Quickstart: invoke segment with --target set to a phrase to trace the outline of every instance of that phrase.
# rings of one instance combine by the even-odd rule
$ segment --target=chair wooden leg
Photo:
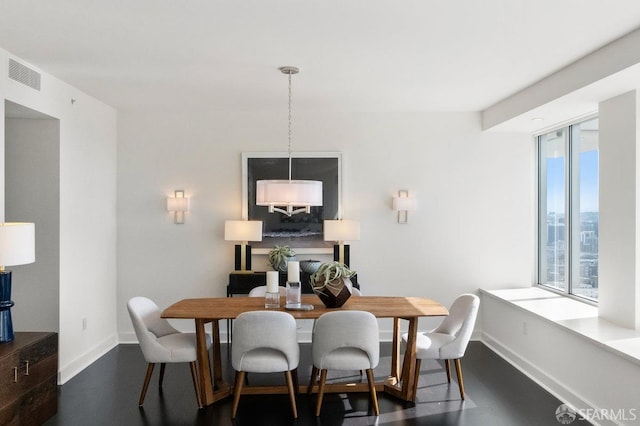
[[[458,382],[462,401],[463,400],[465,400],[465,395],[463,379],[462,371],[461,366],[461,359],[459,358],[454,360]]]
[[[375,415],[379,417],[379,409],[376,391],[375,386],[374,378],[372,369],[367,369],[366,371],[367,375],[367,379],[369,384],[369,387]]]
[[[166,363],[161,363],[160,366],[159,384],[159,388],[163,388],[162,387],[164,376],[165,371]]]
[[[318,389],[318,393],[317,400],[315,416],[319,416],[321,408],[323,396],[325,383],[326,379],[327,371],[326,369],[321,369],[320,372],[320,380]]]
[[[418,384],[420,373],[421,363],[421,359],[417,357],[415,364],[414,389],[413,391],[414,399],[417,394]]]
[[[308,395],[311,395],[313,387],[315,386],[317,381],[318,371],[317,367],[313,366],[311,374],[307,392]]]
[[[296,396],[299,392],[299,387],[298,372],[297,368],[293,370],[292,371],[292,377],[294,389]]]
[[[236,374],[235,381],[234,396],[232,410],[232,419],[235,419],[237,411],[239,400],[244,382],[245,371],[237,371]]]
[[[153,363],[149,363],[148,366],[142,389],[139,400],[139,406],[142,406],[145,398],[148,387],[154,368],[155,364]]]
[[[203,406],[199,389],[199,385],[197,375],[197,369],[196,362],[194,361],[189,363],[192,379],[196,396],[196,400],[199,408],[202,408]]]
[[[293,417],[297,419],[298,415],[293,382],[291,371],[286,371],[284,372],[288,389],[289,396],[292,409]]]
[[[445,367],[447,376],[447,380],[449,384],[451,381],[451,376],[450,361],[449,359],[445,359],[444,361],[445,363]]]

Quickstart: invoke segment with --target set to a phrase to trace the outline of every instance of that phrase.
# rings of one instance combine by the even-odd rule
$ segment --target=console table
[[[49,332],[16,332],[13,341],[0,344],[0,425],[40,425],[57,412],[58,334]]]
[[[227,297],[232,297],[235,295],[246,295],[254,288],[258,286],[266,285],[266,271],[252,271],[250,272],[231,272],[229,275],[229,281],[227,287]],[[300,271],[300,278],[302,286],[301,292],[304,294],[313,294],[313,293],[310,283],[310,274]],[[287,272],[280,272],[279,277],[279,282],[280,286],[285,286],[287,279]],[[357,281],[357,274],[351,278],[352,285],[360,290],[360,287]]]

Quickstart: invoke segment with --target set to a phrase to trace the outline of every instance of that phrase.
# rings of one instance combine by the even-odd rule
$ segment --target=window
[[[588,120],[549,132],[537,137],[538,149],[539,202],[538,245],[538,278],[539,284],[570,294],[596,301],[598,297],[598,166],[599,162],[598,141],[598,118],[593,118]]]

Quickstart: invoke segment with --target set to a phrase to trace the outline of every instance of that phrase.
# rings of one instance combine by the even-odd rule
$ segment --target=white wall
[[[481,132],[479,113],[343,113],[295,113],[293,151],[341,151],[344,157],[344,217],[361,221],[361,240],[351,244],[351,261],[366,294],[427,296],[447,304],[462,292],[527,285],[531,284],[533,251],[532,182],[532,140],[529,134],[494,134]],[[185,297],[225,296],[228,273],[233,267],[233,245],[223,240],[223,220],[241,218],[241,151],[286,151],[286,104],[282,111],[265,114],[175,109],[121,112],[118,124],[118,328],[122,340],[132,340],[132,328],[126,310],[126,301],[137,294],[152,297],[162,307]],[[410,224],[398,225],[391,207],[391,197],[400,189],[408,189],[418,197],[419,211],[410,214]],[[173,225],[171,214],[165,211],[165,197],[177,189],[184,189],[193,199],[184,225]],[[177,325],[186,329],[194,327],[190,321]],[[256,270],[264,262],[254,259]]]
[[[59,184],[60,168],[59,156],[60,150],[60,128],[59,121],[54,119],[19,119],[13,118],[5,120],[5,179],[6,221],[13,222],[19,221],[35,223],[36,262],[32,264],[12,267],[13,275],[12,298],[17,306],[12,313],[15,331],[59,331],[60,245],[60,188]]]
[[[639,195],[640,187],[639,180],[640,152],[637,148],[640,117],[637,92],[633,91],[600,103],[600,212],[599,267],[601,287],[599,299],[599,316],[629,328],[640,329],[640,273],[638,269],[640,256],[640,228],[638,224],[640,217]]]
[[[5,99],[51,116],[60,120],[60,286],[59,359],[60,379],[63,383],[117,343],[115,310],[116,280],[116,215],[115,177],[116,167],[116,115],[115,110],[47,74],[42,72],[42,90],[38,91],[9,79],[5,70],[0,77],[0,101]],[[0,64],[7,64],[10,53],[0,49]],[[87,318],[87,330],[82,330],[82,318]],[[2,120],[2,143],[4,148],[4,120]],[[0,102],[0,113],[4,114],[4,102]],[[28,66],[23,60],[11,57]]]

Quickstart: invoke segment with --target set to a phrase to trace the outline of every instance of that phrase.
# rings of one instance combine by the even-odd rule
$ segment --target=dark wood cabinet
[[[227,288],[227,296],[239,295],[248,294],[250,290],[257,286],[266,285],[266,271],[253,271],[247,273],[235,272],[229,273],[229,282]],[[300,277],[303,294],[312,294],[313,292],[310,283],[310,274],[300,271]],[[279,275],[279,282],[281,286],[285,286],[287,279],[287,273],[282,271]],[[360,288],[357,282],[357,275],[351,278],[352,283],[356,288]]]
[[[57,333],[41,332],[16,332],[14,341],[0,344],[0,425],[40,425],[57,412],[57,403],[58,337]]]

